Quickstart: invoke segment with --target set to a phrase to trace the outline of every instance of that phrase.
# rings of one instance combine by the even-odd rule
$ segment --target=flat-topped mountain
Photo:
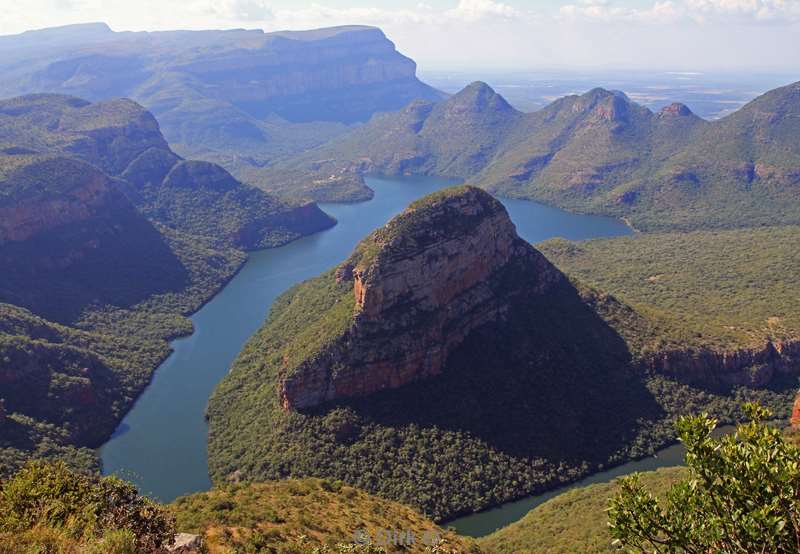
[[[260,30],[142,32],[114,32],[102,23],[28,32],[21,35],[0,37],[0,97],[42,92],[69,94],[95,101],[124,96],[140,102],[156,115],[169,142],[183,155],[222,163],[241,177],[247,171],[256,171],[269,160],[310,148],[346,130],[346,124],[368,120],[374,113],[399,109],[415,99],[438,100],[444,95],[416,79],[416,63],[399,53],[379,28],[360,26],[348,26],[307,31],[266,33]],[[251,181],[260,184],[256,174]]]
[[[420,174],[460,177],[498,194],[543,201],[569,209],[628,217],[639,229],[654,230],[667,228],[730,227],[800,222],[800,202],[793,191],[800,179],[797,114],[800,109],[800,84],[789,85],[763,95],[727,117],[713,122],[704,121],[683,104],[673,104],[655,113],[639,105],[620,92],[594,89],[584,94],[565,97],[534,113],[517,113],[485,85],[477,83],[439,104],[414,103],[401,112],[376,116],[366,125],[273,169],[276,190],[310,198],[336,198],[335,183],[320,183],[320,176],[335,175],[345,185],[343,197],[363,198],[365,192],[353,185],[354,177],[363,173]]]

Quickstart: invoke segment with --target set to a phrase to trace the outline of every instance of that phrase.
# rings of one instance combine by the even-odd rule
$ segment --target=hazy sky
[[[311,2],[285,0],[0,0],[0,34],[18,33],[28,29],[90,21],[105,21],[115,30],[152,30],[222,28],[302,29],[353,23],[379,25],[403,52],[417,60],[424,69],[469,68],[479,69],[582,68],[637,68],[683,70],[719,70],[800,71],[800,0],[427,0],[423,2],[392,0],[319,0]]]

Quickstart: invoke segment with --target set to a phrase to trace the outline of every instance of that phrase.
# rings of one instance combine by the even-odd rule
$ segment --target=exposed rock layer
[[[316,355],[285,371],[279,393],[285,409],[300,409],[339,399],[367,395],[380,390],[394,388],[439,374],[443,369],[448,355],[482,325],[504,318],[515,298],[544,294],[565,279],[542,255],[517,236],[514,226],[502,205],[486,193],[471,187],[460,187],[435,196],[421,205],[414,205],[361,243],[349,260],[339,268],[335,277],[341,282],[352,282],[355,309],[351,323],[345,332]],[[523,270],[528,277],[523,286],[503,287],[508,282],[520,283],[509,277]]]
[[[757,388],[766,387],[779,373],[797,373],[800,368],[800,341],[768,341],[762,348],[746,349],[725,352],[705,349],[671,350],[649,355],[643,361],[643,366],[689,384],[709,386],[733,386],[740,385]]]

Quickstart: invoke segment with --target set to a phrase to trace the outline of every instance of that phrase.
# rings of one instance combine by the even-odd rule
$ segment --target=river
[[[375,191],[375,197],[367,202],[355,204],[323,204],[322,208],[338,219],[338,225],[328,230],[293,242],[283,247],[252,253],[240,272],[225,288],[192,317],[195,333],[172,342],[173,353],[157,368],[152,381],[100,452],[105,473],[118,475],[135,483],[141,491],[160,501],[169,502],[178,496],[211,488],[207,465],[205,408],[212,390],[224,375],[247,339],[261,326],[274,299],[293,285],[329,269],[347,257],[359,240],[394,216],[414,200],[454,183],[446,180],[431,178],[368,178],[367,182]],[[575,240],[597,237],[631,234],[631,230],[623,222],[607,217],[574,214],[525,200],[503,200],[522,237],[533,243],[557,236]]]

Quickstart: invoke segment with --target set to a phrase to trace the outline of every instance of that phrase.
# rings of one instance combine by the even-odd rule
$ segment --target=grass
[[[174,520],[167,510],[146,498],[140,496],[132,485],[112,477],[101,478],[72,472],[62,464],[31,462],[10,478],[0,481],[0,550],[5,553],[56,552],[66,554],[76,553],[132,554],[136,552],[153,552],[171,543],[174,537]]]
[[[800,338],[800,300],[794,292],[800,284],[800,278],[794,269],[800,264],[800,255],[794,246],[800,238],[800,227],[786,226],[741,230],[705,231],[682,233],[638,234],[628,237],[594,240],[578,243],[554,239],[538,245],[539,249],[561,269],[578,280],[617,297],[646,319],[651,328],[648,335],[629,340],[641,352],[693,346],[704,346],[719,350],[761,347],[767,342]]]
[[[442,529],[407,506],[370,495],[363,491],[336,481],[309,478],[259,483],[231,484],[205,492],[179,498],[169,506],[175,515],[178,528],[187,532],[202,534],[210,554],[243,550],[249,545],[257,544],[265,551],[289,551],[294,548],[302,552],[310,552],[313,548],[334,547],[338,544],[352,544],[358,532],[366,532],[375,546],[380,546],[380,538],[385,531],[410,532],[417,539],[414,545],[406,548],[382,545],[387,552],[428,552],[435,538],[439,538],[441,552],[479,552],[473,541]]]

